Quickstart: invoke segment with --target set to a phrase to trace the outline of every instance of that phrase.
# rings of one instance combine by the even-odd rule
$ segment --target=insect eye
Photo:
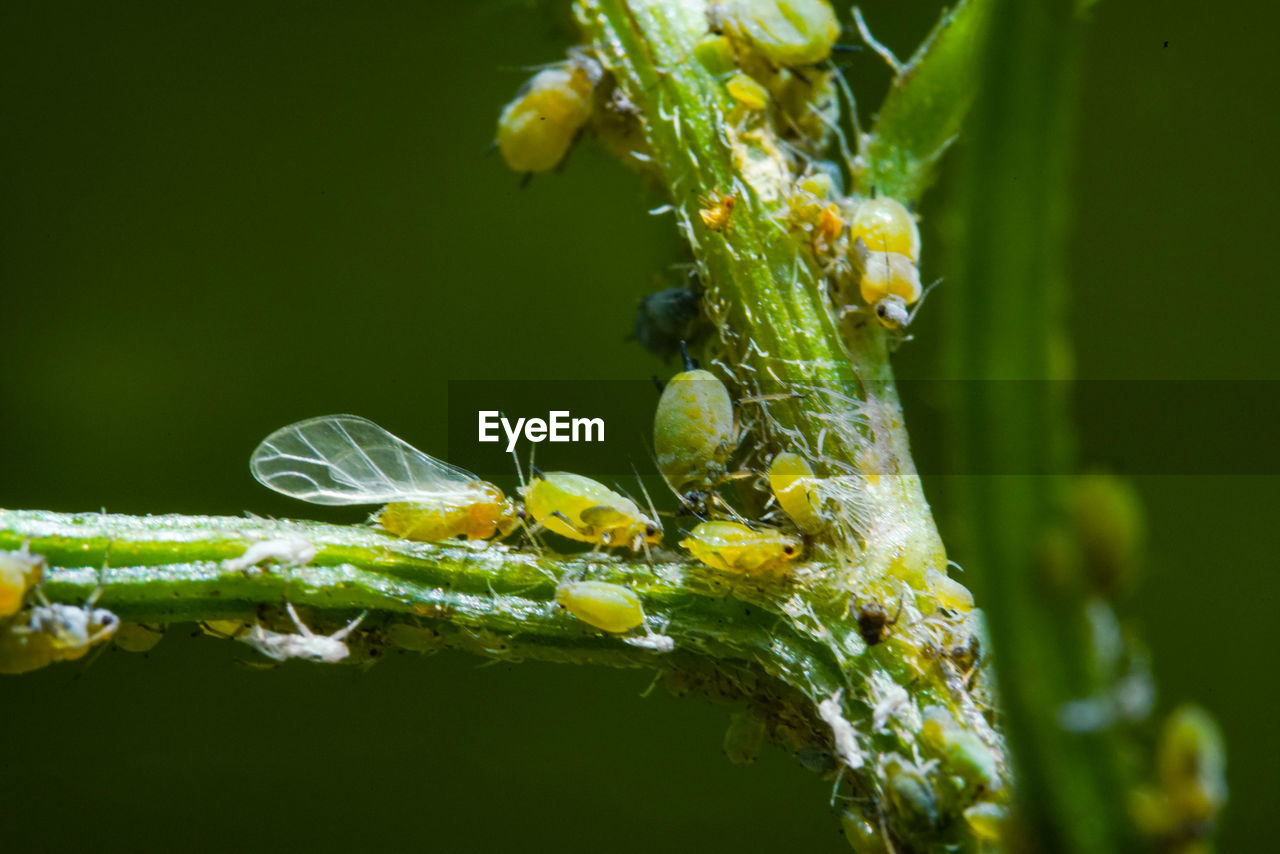
[[[652,524],[648,524],[645,528],[645,535],[650,537],[655,536],[657,532],[656,526]]]
[[[787,555],[792,555],[795,551],[795,547],[791,545],[787,545],[783,547],[783,553]]]

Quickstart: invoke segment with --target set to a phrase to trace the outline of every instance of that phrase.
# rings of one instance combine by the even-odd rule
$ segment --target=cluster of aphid
[[[833,308],[841,317],[868,310],[886,327],[899,331],[909,324],[924,293],[919,275],[920,237],[913,214],[896,199],[876,196],[876,190],[846,195],[842,189],[845,173],[857,178],[861,163],[849,154],[840,125],[840,92],[849,93],[840,71],[829,61],[842,30],[826,0],[725,0],[708,5],[708,32],[690,54],[720,81],[731,107],[725,117],[725,133],[737,152],[748,188],[740,184],[702,199],[698,217],[707,231],[722,232],[732,229],[734,212],[742,192],[754,192],[783,228],[797,236],[802,249],[825,278]],[[497,145],[511,168],[528,176],[561,166],[578,137],[589,127],[627,162],[644,170],[653,166],[639,110],[589,47],[577,47],[565,62],[538,70],[503,110],[498,120]],[[691,340],[696,330],[698,291],[674,287],[643,300],[635,322],[635,337],[656,355],[670,356],[680,340]],[[845,169],[823,158],[836,138],[846,157]]]

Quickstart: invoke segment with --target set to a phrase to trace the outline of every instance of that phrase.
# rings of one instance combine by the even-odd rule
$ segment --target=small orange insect
[[[845,223],[839,212],[838,206],[833,203],[822,209],[814,229],[812,242],[815,253],[822,254],[829,251],[844,229]]]
[[[699,203],[704,206],[699,212],[705,227],[714,232],[723,232],[730,226],[730,220],[736,201],[736,196],[732,194],[723,194],[717,199],[699,198]]]

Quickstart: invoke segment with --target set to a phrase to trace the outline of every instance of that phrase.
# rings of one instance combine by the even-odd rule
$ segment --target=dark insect
[[[890,634],[890,628],[897,622],[902,610],[902,602],[900,598],[897,610],[891,619],[882,605],[874,600],[860,606],[857,617],[859,632],[864,641],[869,645],[875,645],[886,639]]]
[[[699,296],[693,291],[678,286],[648,295],[639,304],[633,326],[633,337],[648,351],[665,360],[678,352],[681,342],[693,341],[698,337],[700,316]]]

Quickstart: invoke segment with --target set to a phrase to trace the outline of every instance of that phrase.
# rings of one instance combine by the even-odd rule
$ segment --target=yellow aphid
[[[830,518],[822,512],[819,497],[816,490],[818,483],[812,469],[804,458],[795,453],[784,452],[778,454],[771,463],[768,475],[770,487],[778,504],[800,531],[810,534],[817,533],[829,524]]]
[[[896,252],[869,251],[859,239],[852,245],[851,254],[863,303],[873,308],[879,322],[888,329],[901,329],[906,327],[913,318],[906,308],[919,301],[923,293],[917,267],[907,256]]]
[[[386,504],[377,522],[390,533],[409,539],[431,542],[461,536],[479,540],[509,534],[520,521],[520,510],[498,487],[423,453],[367,419],[351,415],[330,415],[307,420],[279,429],[262,442],[251,456],[251,472],[260,483],[278,492],[311,503],[323,505]]]
[[[251,628],[251,624],[240,620],[206,620],[199,624],[201,629],[205,634],[224,639],[236,639],[248,633]]]
[[[663,533],[660,524],[642,511],[634,501],[585,476],[563,472],[538,473],[522,491],[528,511],[539,526],[569,539],[610,547],[628,547],[637,552],[649,545],[661,544]]]
[[[21,549],[14,551],[0,551],[0,618],[12,616],[21,609],[28,591],[42,581],[45,562],[43,556],[30,553],[25,544]]]
[[[504,107],[498,121],[497,144],[508,166],[515,171],[528,173],[548,171],[556,167],[565,157],[577,136],[591,115],[593,89],[603,74],[597,62],[586,58],[577,58],[563,65],[540,71],[524,85],[513,100]]]
[[[748,75],[740,72],[733,75],[726,84],[726,89],[732,98],[749,110],[758,111],[764,110],[769,104],[769,94],[765,87]]]
[[[163,637],[165,630],[163,626],[155,627],[138,623],[122,622],[116,632],[114,638],[115,645],[128,652],[143,653],[147,652],[156,646]]]
[[[694,57],[713,75],[717,76],[733,72],[737,66],[732,45],[725,36],[712,34],[708,34],[695,45],[693,52]]]
[[[913,216],[901,203],[889,197],[879,197],[861,202],[854,210],[850,222],[850,241],[861,239],[868,249],[875,252],[893,252],[906,256],[913,264],[919,261],[921,243],[919,231]]]
[[[988,841],[994,841],[1001,838],[1003,830],[1008,818],[1008,810],[1004,805],[987,801],[977,803],[965,809],[962,815],[977,838]]]
[[[586,623],[600,630],[612,633],[624,633],[643,625],[644,615],[640,597],[629,588],[621,585],[598,581],[578,581],[561,584],[556,591],[556,601],[571,614]]]
[[[727,0],[713,9],[714,16],[729,37],[776,67],[790,67],[808,65],[826,60],[840,34],[840,27],[833,9],[825,0]]]
[[[920,298],[922,291],[918,270],[908,257],[896,252],[866,251],[861,258],[860,292],[864,301],[871,306],[891,297],[897,297],[906,305],[911,305]]]
[[[699,209],[699,215],[706,227],[713,232],[722,232],[729,227],[733,210],[736,203],[736,196],[731,194],[721,195],[717,198],[700,198],[699,203],[704,206]]]
[[[1192,705],[1182,705],[1170,715],[1163,728],[1157,753],[1157,769],[1161,786],[1173,813],[1182,823],[1210,823],[1227,802],[1227,787],[1225,771],[1226,757],[1222,734],[1215,720],[1202,708]]]
[[[24,612],[13,622],[0,628],[0,673],[21,673],[40,668],[54,661],[75,660],[83,657],[92,646],[111,638],[119,626],[119,618],[107,609],[93,608],[93,598],[83,608],[57,603],[37,605]]]
[[[959,612],[967,612],[972,610],[974,606],[974,596],[962,583],[946,574],[935,569],[930,569],[926,574],[926,582],[939,606],[951,610]]]
[[[697,510],[702,508],[718,483],[725,477],[727,462],[734,448],[735,431],[733,405],[726,387],[713,373],[699,369],[688,369],[673,377],[665,386],[656,409],[654,423],[654,449],[659,469],[671,489],[687,505]],[[686,357],[686,367],[691,368],[693,363]]]
[[[778,571],[802,554],[803,549],[801,541],[776,529],[763,527],[754,529],[744,524],[731,521],[710,521],[698,524],[681,543],[696,558],[709,566],[729,572],[754,574]]]

